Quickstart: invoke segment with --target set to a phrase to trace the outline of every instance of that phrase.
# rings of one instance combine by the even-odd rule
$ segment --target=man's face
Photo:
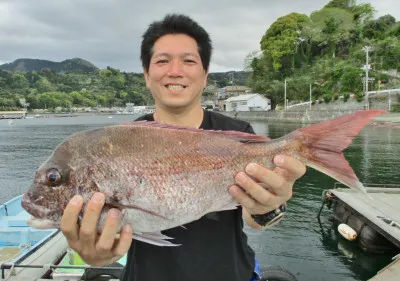
[[[207,77],[207,73],[203,68],[196,41],[189,36],[182,34],[172,34],[163,36],[156,41],[154,45],[148,73],[145,71],[146,86],[149,88],[154,98],[157,107],[169,108],[173,109],[188,108],[192,106],[200,105],[203,89],[206,85]]]

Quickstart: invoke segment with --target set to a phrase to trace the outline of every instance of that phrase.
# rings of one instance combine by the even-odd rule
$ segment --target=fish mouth
[[[56,228],[60,228],[60,224],[55,222],[48,219],[37,218],[33,216],[31,218],[27,220],[27,224],[33,228],[38,229],[47,229]]]
[[[21,206],[30,214],[34,217],[38,219],[42,219],[46,217],[50,212],[51,211],[42,206],[38,205],[32,202],[34,202],[31,195],[28,191],[27,193],[25,193],[21,201]]]
[[[44,229],[59,228],[59,223],[53,221],[47,218],[52,216],[50,216],[52,212],[48,209],[42,206],[36,204],[32,202],[32,198],[28,191],[27,193],[25,193],[21,201],[21,205],[28,213],[32,215],[32,217],[31,218],[27,220],[27,224],[32,227],[36,229]]]

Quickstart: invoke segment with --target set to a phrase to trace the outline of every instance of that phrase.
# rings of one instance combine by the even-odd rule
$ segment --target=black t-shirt
[[[240,207],[235,210],[224,211],[209,213],[198,220],[185,225],[185,229],[179,226],[162,232],[166,235],[174,238],[173,243],[183,245],[175,247],[161,247],[134,240],[128,252],[128,257],[124,272],[123,281],[210,281],[248,281],[252,277],[255,261],[255,254],[248,244],[246,235],[243,231],[242,211]],[[254,133],[249,123],[227,117],[219,113],[204,111],[204,117],[200,128],[207,130],[231,130]],[[136,119],[141,120],[154,121],[152,113]]]

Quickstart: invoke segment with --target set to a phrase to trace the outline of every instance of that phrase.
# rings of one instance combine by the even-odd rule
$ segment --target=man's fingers
[[[83,243],[93,244],[95,240],[97,232],[97,226],[98,220],[100,216],[102,208],[104,204],[105,197],[103,193],[96,192],[88,203],[86,208],[84,214],[81,224],[79,235],[80,239]]]
[[[130,225],[124,225],[121,230],[120,236],[119,240],[116,240],[113,247],[113,254],[119,257],[121,257],[126,254],[129,249],[132,242],[132,229]]]
[[[79,240],[79,228],[77,223],[79,214],[81,210],[83,201],[82,197],[78,195],[75,195],[70,201],[64,211],[61,221],[61,227],[60,225],[61,230],[71,245],[72,244]]]
[[[295,158],[288,156],[276,155],[273,160],[275,165],[280,168],[284,169],[288,171],[284,173],[286,180],[293,182],[304,175],[306,171],[306,167],[302,162]]]
[[[112,249],[114,242],[116,238],[116,233],[117,233],[120,221],[121,213],[118,209],[110,209],[107,215],[106,222],[103,229],[100,237],[96,245],[96,249],[99,251],[103,251],[104,252],[109,251]]]
[[[245,170],[247,174],[262,184],[268,187],[268,190],[272,193],[276,195],[280,195],[284,186],[285,182],[285,179],[284,179],[279,175],[273,171],[270,170],[254,163],[249,163],[251,164],[247,165]],[[257,188],[258,193],[263,193],[263,189],[259,190]],[[259,195],[254,195],[257,196]]]
[[[248,209],[252,209],[256,208],[257,204],[257,202],[252,198],[244,191],[238,186],[236,185],[234,185],[229,188],[229,192],[235,199],[239,204]]]

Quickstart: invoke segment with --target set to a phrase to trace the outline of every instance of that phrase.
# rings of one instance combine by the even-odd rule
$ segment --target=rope
[[[11,268],[8,270],[10,270],[8,274],[4,279],[3,281],[7,281],[11,276],[15,274],[14,270],[15,268],[14,266],[16,265],[13,263],[11,263]]]
[[[0,208],[2,206],[4,206],[6,216],[8,216],[8,212],[7,205],[3,204],[0,204]]]

